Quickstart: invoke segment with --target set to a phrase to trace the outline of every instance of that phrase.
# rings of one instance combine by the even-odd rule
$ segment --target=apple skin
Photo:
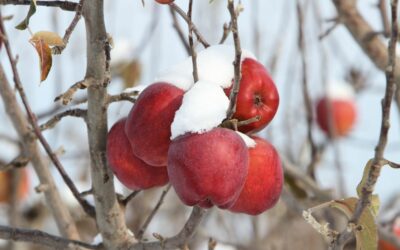
[[[107,146],[106,151],[108,163],[109,166],[121,183],[131,190],[137,190],[146,189],[158,186],[162,186],[168,183],[168,176],[166,168],[157,168],[150,166],[135,156],[132,151],[130,144],[124,132],[126,118],[123,118],[114,124],[108,134],[107,139]]]
[[[157,3],[162,4],[169,4],[175,1],[173,0],[155,0]]]
[[[176,138],[171,144],[168,154],[168,163],[167,168],[170,181],[178,196],[184,204],[191,206],[198,205],[204,208],[208,208],[215,205],[221,208],[227,208],[231,206],[238,197],[243,186],[247,175],[248,165],[248,152],[246,144],[240,136],[235,132],[231,130],[223,128],[215,128],[207,132],[201,134],[187,133]]]
[[[152,166],[156,166],[165,167],[167,163],[167,159],[168,149],[171,142],[171,126],[176,112],[179,108],[182,102],[184,91],[170,84],[162,82],[158,82],[151,85],[144,90],[139,96],[135,104],[131,110],[128,116],[125,128],[125,132],[129,140],[134,154],[146,163]]]
[[[397,248],[390,243],[385,241],[381,239],[379,239],[378,244],[378,250],[397,250]]]
[[[279,156],[274,146],[265,140],[255,136],[250,137],[256,142],[256,146],[253,148],[249,148],[249,166],[248,173],[245,184],[238,199],[229,210],[233,212],[250,214],[251,215],[257,215],[274,206],[279,199],[283,185],[283,172]]]
[[[254,133],[259,131],[266,127],[276,114],[279,104],[279,95],[275,84],[264,66],[254,59],[248,58],[243,60],[241,67],[241,79],[239,91],[237,99],[237,106],[233,118],[240,120],[247,120],[260,115],[260,120],[250,124],[239,127],[239,131],[245,133]],[[231,87],[224,90],[227,96],[229,97],[233,84]]]
[[[12,176],[10,171],[0,171],[0,203],[9,203],[11,198],[10,196],[11,194],[11,180]],[[18,171],[19,175],[20,175],[19,180],[17,195],[19,200],[22,200],[26,198],[28,194],[30,185],[29,174],[26,168],[21,168],[23,169],[17,169],[14,171]]]
[[[328,114],[331,113],[333,129],[332,133],[332,137],[340,137],[348,135],[351,130],[356,122],[357,112],[355,104],[353,100],[337,99],[328,99],[327,97],[323,97],[317,102],[316,111],[317,118],[317,122],[319,126],[324,133],[330,137],[329,128],[329,118]],[[331,112],[327,111],[329,110],[329,100],[330,102]]]

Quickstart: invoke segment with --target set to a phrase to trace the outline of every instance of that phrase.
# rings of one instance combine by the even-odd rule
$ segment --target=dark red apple
[[[180,136],[172,141],[168,154],[168,163],[167,168],[170,181],[177,194],[184,204],[191,206],[196,205],[206,208],[216,205],[221,208],[228,208],[235,202],[244,184],[247,173],[248,163],[248,152],[246,144],[240,136],[235,132],[231,130],[223,128],[215,128],[210,131],[200,134],[188,133]]]
[[[155,0],[157,3],[162,4],[169,4],[175,1],[173,0]]]
[[[157,168],[150,166],[135,156],[132,151],[130,144],[124,132],[126,118],[125,118],[115,123],[109,132],[107,138],[107,158],[109,166],[112,170],[120,182],[128,188],[133,190],[146,189],[158,186],[162,186],[168,183],[168,176],[166,168]]]
[[[353,100],[349,99],[339,99],[323,97],[317,102],[316,110],[317,122],[319,126],[327,135],[331,137],[335,137],[346,136],[350,132],[354,125],[356,120],[357,113],[355,104]],[[332,122],[332,133],[330,133],[330,122]]]
[[[247,120],[260,115],[260,121],[239,127],[239,131],[246,133],[253,133],[261,130],[273,119],[277,111],[279,104],[279,95],[276,87],[271,77],[263,65],[254,59],[248,58],[243,60],[241,67],[241,79],[239,92],[238,94],[236,111],[233,117],[242,120]],[[229,98],[232,86],[231,88],[225,89],[225,92]]]
[[[267,141],[258,137],[252,136],[251,138],[255,140],[256,144],[255,148],[249,148],[249,166],[248,173],[245,184],[238,199],[229,210],[233,212],[238,212],[253,215],[257,215],[274,206],[279,199],[282,190],[283,182],[283,172],[280,159],[278,154],[274,147]]]
[[[170,84],[159,82],[151,85],[144,90],[139,96],[135,104],[129,113],[125,127],[125,131],[131,145],[134,154],[143,161],[152,166],[166,166],[168,149],[171,141],[171,124],[174,118],[175,113],[181,105],[184,91]]]

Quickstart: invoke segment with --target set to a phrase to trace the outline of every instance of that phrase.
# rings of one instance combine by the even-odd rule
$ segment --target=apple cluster
[[[229,98],[234,79],[233,70],[234,50],[232,46],[219,45],[210,47],[198,53],[197,62],[199,80],[195,83],[192,76],[192,64],[189,58],[158,76],[157,81],[144,89],[138,97],[128,116],[115,123],[109,132],[107,140],[107,155],[109,166],[121,183],[133,190],[162,186],[170,182],[179,197],[184,204],[191,206],[197,205],[204,208],[215,206],[235,212],[257,215],[272,207],[278,200],[282,189],[283,173],[279,156],[273,145],[267,141],[252,134],[267,126],[275,116],[279,103],[279,96],[276,86],[264,66],[256,60],[252,54],[246,51],[242,54],[240,87],[237,100],[237,108],[231,120],[226,117],[229,104]],[[232,129],[224,125],[227,121],[239,121],[239,126]],[[249,123],[240,123],[248,120],[254,121]]]

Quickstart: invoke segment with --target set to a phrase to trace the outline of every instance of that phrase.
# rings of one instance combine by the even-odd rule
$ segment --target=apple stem
[[[231,17],[232,31],[235,49],[235,61],[233,62],[234,68],[234,81],[232,89],[230,95],[230,101],[227,113],[227,119],[231,119],[236,111],[236,103],[240,85],[241,73],[241,54],[242,54],[239,35],[238,30],[237,16],[237,12],[235,10],[234,1],[232,0],[228,0],[228,9],[230,13]]]
[[[240,121],[237,123],[238,128],[239,127],[251,124],[252,123],[260,121],[261,117],[262,116],[258,115],[256,116],[246,120]]]

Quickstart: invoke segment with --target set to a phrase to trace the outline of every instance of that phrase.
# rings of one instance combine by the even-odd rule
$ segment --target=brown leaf
[[[34,33],[31,39],[32,40],[39,40],[41,39],[50,46],[63,46],[65,45],[62,38],[56,33],[48,31],[41,31]]]
[[[41,82],[45,80],[47,77],[51,68],[52,64],[52,56],[51,49],[47,43],[42,39],[38,39],[34,40],[31,39],[30,41],[35,48],[39,56],[40,61],[41,81]]]

